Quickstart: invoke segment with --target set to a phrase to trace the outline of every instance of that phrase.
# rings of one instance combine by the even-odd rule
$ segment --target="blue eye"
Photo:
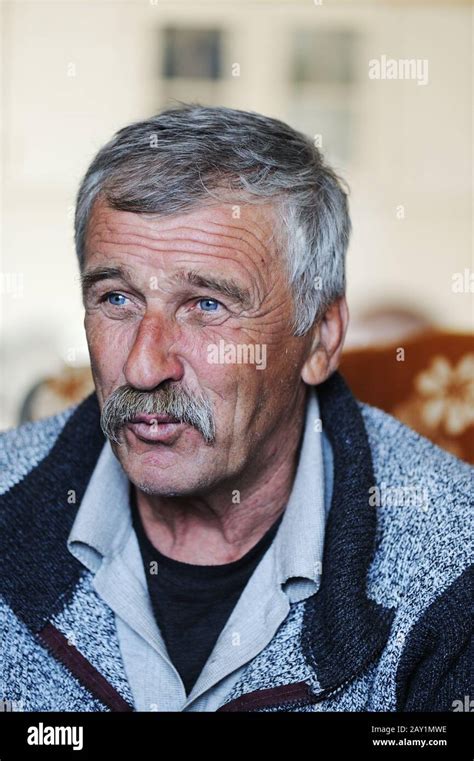
[[[113,292],[115,293],[112,293],[108,294],[106,298],[107,302],[114,306],[123,306],[125,303],[127,299],[126,298],[123,294],[117,293]]]
[[[198,304],[202,305],[203,312],[204,311],[214,311],[218,308],[219,304],[220,303],[216,300],[208,298],[204,298],[199,300]]]

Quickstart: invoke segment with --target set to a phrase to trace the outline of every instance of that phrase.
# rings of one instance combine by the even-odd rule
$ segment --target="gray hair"
[[[230,199],[235,203],[271,203],[275,213],[275,235],[284,254],[283,259],[294,300],[293,333],[303,336],[324,314],[331,303],[345,293],[345,258],[351,230],[346,189],[343,182],[327,164],[318,149],[308,137],[281,121],[252,112],[193,104],[181,104],[146,120],[134,123],[120,130],[96,155],[81,184],[77,198],[75,220],[75,242],[79,263],[82,270],[88,220],[95,200],[100,196],[111,208],[143,214],[170,215]]]

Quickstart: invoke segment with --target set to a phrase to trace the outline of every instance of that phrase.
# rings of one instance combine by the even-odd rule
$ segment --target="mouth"
[[[133,417],[130,422],[134,424],[137,423],[145,423],[149,425],[155,425],[159,423],[175,423],[180,422],[178,419],[166,414],[140,414]]]
[[[126,425],[129,430],[139,439],[146,442],[157,443],[165,443],[172,439],[186,424],[169,415],[163,414],[140,414],[131,419]]]

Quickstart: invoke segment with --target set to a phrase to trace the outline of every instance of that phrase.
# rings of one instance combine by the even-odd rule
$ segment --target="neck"
[[[298,446],[303,434],[305,413],[306,387],[302,388],[289,426],[276,429],[263,448],[249,458],[250,463],[257,461],[260,465],[258,473],[249,477],[246,472],[240,479],[232,479],[232,484],[221,484],[205,496],[193,497],[165,497],[148,494],[134,487],[138,511],[146,533],[152,544],[163,554],[179,561],[199,565],[217,565],[231,562],[240,558],[256,544],[285,509],[293,484],[298,458]],[[228,497],[239,490],[239,502],[234,505]]]

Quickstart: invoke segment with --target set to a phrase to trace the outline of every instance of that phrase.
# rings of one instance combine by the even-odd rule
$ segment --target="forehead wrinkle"
[[[134,242],[141,246],[141,240],[149,241],[167,240],[173,233],[173,224],[175,215],[151,215],[120,211],[103,204],[94,206],[91,216],[91,222],[95,221],[95,229],[92,237],[100,237],[114,245],[110,238],[120,238],[117,229],[129,234]],[[222,222],[207,218],[202,219],[202,211],[209,216],[209,208],[198,209],[184,215],[189,219],[200,215],[197,221],[197,226],[180,225],[174,229],[178,231],[190,229],[200,241],[199,226],[203,227],[203,236],[213,234],[211,230],[206,231],[205,226],[213,226],[219,228],[229,228],[240,231],[241,235],[232,235],[228,232],[219,234],[231,240],[237,240],[243,243],[259,256],[262,249],[266,250],[268,242],[274,242],[274,233],[268,234],[255,218],[258,214],[253,213],[256,209],[261,216],[261,207],[243,205],[251,214],[249,221],[250,226],[254,226],[262,235],[262,239],[254,232],[241,224],[238,219],[234,225],[233,219],[228,219],[226,212],[227,207],[217,207],[217,212],[221,216],[226,215],[225,221]],[[161,220],[165,228],[160,231],[156,229],[156,219]],[[212,205],[211,210],[215,213],[216,207]],[[273,213],[274,207],[270,205],[269,210]],[[89,232],[92,232],[91,228],[94,224],[89,224]],[[250,238],[254,240],[256,245],[252,245]],[[149,246],[155,250],[160,250],[155,246]],[[112,235],[104,234],[104,229]],[[144,228],[143,233],[139,232],[140,228]]]
[[[258,245],[266,249],[266,240],[268,236],[268,232],[257,222],[254,219],[250,220],[250,227],[237,223],[233,225],[233,219],[225,222],[220,222],[213,220],[205,220],[205,223],[218,227],[229,228],[229,227],[235,230],[239,230],[255,240]],[[230,233],[223,233],[224,236],[244,240],[244,236],[234,235],[230,235]],[[255,232],[250,229],[253,225],[255,227],[262,233],[261,238],[258,237]],[[270,239],[273,237],[270,234]]]
[[[183,241],[174,239],[173,244],[169,246],[157,245],[153,246],[137,243],[127,245],[121,253],[130,256],[148,254],[151,250],[157,254],[167,254],[186,255],[195,254],[204,258],[211,256],[215,260],[220,260],[227,265],[232,262],[247,271],[255,283],[256,290],[260,299],[260,290],[264,287],[261,267],[248,252],[238,249],[240,259],[231,255],[237,250],[233,247],[226,248],[222,245],[207,242],[205,246],[196,242],[192,245],[179,246],[175,243],[189,243],[188,238]],[[145,264],[152,271],[162,268],[158,262],[147,261],[145,256]],[[190,266],[196,266],[196,260],[189,260]],[[227,253],[216,253],[224,250]],[[119,243],[109,245],[120,246]],[[94,251],[89,257],[94,256]],[[100,256],[101,252],[96,252]]]
[[[229,233],[216,233],[205,231],[203,235],[199,235],[199,230],[193,227],[180,226],[174,230],[160,231],[149,227],[150,232],[156,232],[156,235],[146,235],[135,232],[126,234],[130,243],[139,246],[144,246],[154,250],[169,250],[168,246],[163,247],[160,243],[185,243],[181,250],[193,250],[192,244],[203,244],[210,247],[225,247],[226,241],[238,241],[241,245],[238,250],[245,254],[244,247],[248,248],[255,253],[258,258],[262,253],[257,249],[259,248],[266,252],[265,244],[256,236],[248,231],[244,228],[240,228],[256,241],[258,247],[254,245],[242,235],[232,235]],[[184,231],[188,230],[192,231],[194,237],[189,236],[185,237],[177,237],[176,233]],[[215,243],[208,240],[209,236],[221,238],[223,241]],[[117,227],[123,227],[129,229],[134,226],[123,224],[125,225],[118,224]],[[110,236],[120,238],[120,234]]]
[[[241,236],[218,234],[216,235],[224,240],[220,243],[215,243],[211,242],[203,236],[189,237],[177,237],[171,230],[169,235],[164,235],[158,232],[157,236],[141,235],[138,233],[127,234],[128,242],[135,246],[146,247],[152,250],[170,250],[171,248],[168,243],[174,244],[176,243],[185,244],[180,250],[193,250],[194,246],[191,244],[198,244],[216,248],[222,248],[226,245],[224,239],[233,241],[237,241],[244,244],[251,249],[258,255],[258,252],[253,245]],[[112,245],[119,245],[122,240],[122,236],[119,232],[112,233],[110,237],[101,235],[99,230],[96,234],[91,236],[92,239],[98,237],[105,243]],[[178,230],[189,229],[196,233],[195,228],[177,228]],[[210,235],[215,237],[216,233],[207,233],[207,237]],[[260,245],[264,248],[263,244],[257,239]],[[238,249],[243,253],[242,248]],[[127,224],[125,227],[131,228]]]
[[[246,264],[249,270],[255,269],[254,277],[257,281],[261,272],[261,268],[256,260],[261,258],[261,252],[249,241],[242,236],[232,235],[228,233],[217,233],[218,237],[223,239],[222,243],[213,243],[208,240],[203,242],[209,248],[225,248],[225,240],[236,241],[240,244],[245,244],[245,246],[237,246],[233,245],[228,248],[229,251],[236,251],[242,255],[247,260]],[[267,250],[265,244],[256,236],[245,228],[238,228],[248,233],[251,237],[255,239],[259,247],[266,253]],[[185,229],[191,229],[194,233],[196,228],[179,227],[178,230]],[[229,225],[222,225],[212,222],[212,224],[216,224],[217,226],[227,228]],[[173,240],[182,241],[181,237]],[[213,236],[217,234],[211,232],[210,235]],[[254,252],[255,256],[252,256],[250,252]],[[233,224],[233,228],[239,227]],[[212,255],[222,258],[213,253]],[[172,238],[166,238],[167,241]],[[188,240],[195,241],[192,238]]]
[[[245,268],[251,273],[260,303],[263,301],[262,293],[265,281],[260,261],[262,250],[266,251],[265,244],[253,231],[241,226],[238,222],[234,225],[230,219],[224,223],[209,219],[199,220],[202,225],[209,227],[224,228],[225,232],[204,231],[201,236],[199,228],[182,225],[173,229],[178,231],[189,230],[195,235],[191,238],[176,238],[172,227],[167,226],[164,230],[157,230],[155,224],[144,215],[108,209],[115,215],[113,219],[103,213],[106,209],[96,215],[96,223],[91,238],[102,238],[103,242],[111,246],[120,247],[120,239],[127,230],[130,239],[128,247],[130,254],[142,255],[142,250],[152,250],[163,253],[171,250],[168,244],[170,240],[177,252],[205,254],[201,246],[197,249],[196,244],[200,244],[205,236],[220,237],[222,242],[203,241],[208,251],[214,249],[210,255],[224,261],[232,260]],[[228,256],[216,254],[216,250],[224,248],[226,240],[233,243],[238,242],[240,246],[230,245]],[[263,232],[261,225],[252,218],[251,222],[258,230]],[[240,254],[242,261],[238,262],[232,255],[234,251]],[[240,230],[241,235],[230,235],[229,227],[233,230]],[[272,281],[272,268],[265,268]],[[143,235],[137,231],[144,227]],[[138,224],[132,224],[136,220]],[[125,222],[123,216],[127,217]]]
[[[104,209],[96,208],[96,214],[91,214],[91,220],[96,217],[96,227],[104,227],[112,232],[114,227],[121,228],[125,230],[135,230],[134,234],[140,238],[145,237],[150,233],[152,238],[159,236],[167,238],[167,233],[172,235],[174,230],[191,230],[199,235],[199,227],[203,228],[204,235],[206,232],[205,227],[209,225],[221,228],[230,228],[241,231],[242,235],[231,236],[240,239],[253,238],[259,246],[265,246],[265,239],[274,237],[255,218],[255,213],[248,221],[248,226],[243,225],[239,220],[235,221],[226,217],[223,223],[217,220],[199,217],[195,225],[184,225],[173,226],[174,216],[160,216],[118,211],[107,207]],[[163,227],[161,231],[155,224],[157,220],[162,222]],[[254,226],[261,234],[261,238],[250,228]],[[189,218],[197,215],[197,211],[185,215]],[[142,235],[136,231],[140,227],[146,229]],[[113,223],[110,222],[110,212],[114,215]],[[221,216],[226,212],[220,211]]]
[[[195,237],[188,238],[192,241],[205,242],[209,236],[219,238],[238,241],[245,244],[254,250],[257,250],[257,246],[266,249],[264,242],[245,228],[234,226],[230,226],[234,229],[238,229],[248,234],[249,238],[254,238],[258,246],[253,245],[244,235],[231,234],[230,232],[216,232],[204,229],[200,230],[194,227],[181,226],[172,230],[164,231],[165,235],[160,233],[158,237],[164,240],[172,240],[177,233],[188,230],[192,231]],[[228,230],[229,225],[215,225]],[[183,240],[183,238],[175,238],[178,240]],[[202,231],[202,235],[198,234]]]
[[[213,243],[207,241],[203,247],[201,241],[195,241],[188,238],[184,239],[178,239],[174,238],[169,242],[173,245],[167,245],[168,240],[163,247],[163,240],[154,240],[155,245],[150,245],[148,238],[146,244],[136,242],[127,246],[128,252],[130,254],[138,253],[143,250],[148,251],[152,250],[158,253],[170,252],[183,253],[194,253],[203,255],[210,254],[209,249],[215,249],[211,255],[216,258],[226,262],[234,258],[229,254],[237,250],[241,256],[246,261],[237,263],[250,271],[256,283],[258,297],[261,298],[260,294],[262,275],[262,269],[248,251],[233,246],[226,249],[228,254],[219,254],[215,252],[225,248],[223,244]],[[119,247],[119,243],[108,243]],[[180,246],[175,245],[183,243],[188,245]],[[153,263],[150,262],[150,267],[153,268]],[[195,261],[190,263],[195,265]],[[208,249],[207,253],[204,249]]]
[[[239,228],[245,231],[250,236],[256,240],[259,244],[265,247],[267,243],[273,241],[274,231],[275,215],[272,213],[273,219],[271,220],[264,220],[266,226],[270,225],[270,230],[266,229],[264,225],[253,218],[250,221],[250,227],[255,227],[261,234],[261,238],[251,229],[248,227],[243,227],[238,224],[233,224],[234,219],[229,221],[229,226],[233,228]],[[225,226],[224,224],[210,219],[210,223],[220,226]]]
[[[225,227],[230,226],[236,228],[246,222],[248,226],[257,228],[265,237],[267,233],[263,225],[266,223],[272,230],[274,226],[276,209],[275,202],[256,204],[248,203],[223,203],[216,205],[215,203],[204,206],[200,206],[182,214],[164,215],[151,213],[137,214],[146,225],[153,226],[155,221],[162,221],[165,230],[172,228],[174,219],[181,216],[188,220],[192,220],[197,217],[197,224],[208,224]],[[238,218],[232,217],[232,210],[236,207],[243,209],[244,215]],[[258,221],[264,211],[269,210],[269,215]],[[248,227],[241,227],[251,235],[257,237]]]
[[[259,275],[261,270],[257,263],[260,254],[251,243],[245,241],[241,238],[237,236],[225,235],[221,235],[218,237],[231,241],[237,241],[238,244],[245,244],[244,246],[240,245],[227,245],[224,239],[219,242],[203,241],[205,248],[209,249],[226,250],[230,253],[233,252],[237,253],[242,257],[246,259],[246,264],[250,271],[253,267]],[[220,256],[212,251],[212,255],[220,258],[229,259],[229,256]],[[197,243],[201,244],[201,240],[195,241],[194,239],[190,239],[192,243]],[[206,253],[200,246],[197,253]],[[172,239],[182,243],[183,239]]]

